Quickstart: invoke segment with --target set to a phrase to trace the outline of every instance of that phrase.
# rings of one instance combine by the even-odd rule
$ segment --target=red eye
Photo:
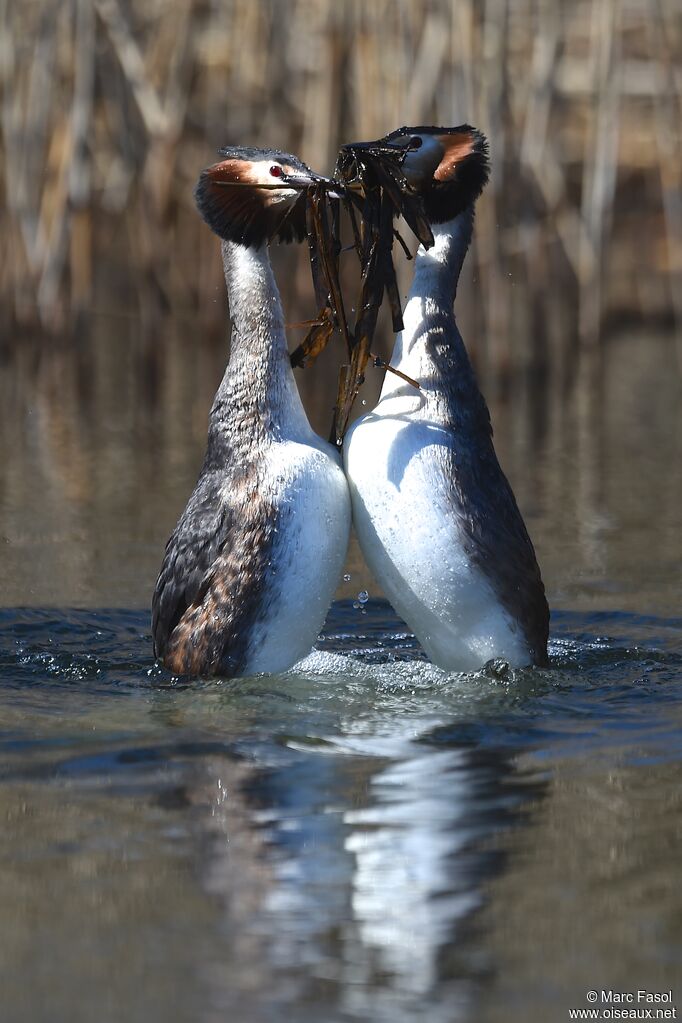
[[[283,172],[282,168],[278,165],[272,165],[269,170],[270,175],[274,177],[279,178],[283,176]]]
[[[407,148],[410,150],[417,150],[421,148],[423,141],[419,136],[412,136],[409,141]]]

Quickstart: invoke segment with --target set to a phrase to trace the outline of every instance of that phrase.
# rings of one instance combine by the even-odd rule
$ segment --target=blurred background
[[[682,188],[682,4],[675,0],[0,0],[0,932],[2,1022],[199,1023],[299,1021],[546,1023],[584,1005],[587,988],[665,991],[678,985],[682,952],[678,843],[682,832]],[[411,656],[411,646],[353,545],[323,646],[306,673],[221,684],[176,685],[153,661],[148,607],[166,542],[202,465],[209,408],[228,357],[228,321],[218,242],[194,212],[192,185],[221,145],[237,143],[289,148],[316,169],[330,173],[341,141],[376,137],[402,124],[456,125],[467,120],[489,136],[493,168],[458,291],[455,311],[493,417],[496,447],[535,543],[552,612],[552,671],[448,678]],[[287,319],[292,325],[315,314],[305,247],[272,250]],[[338,340],[297,379],[314,427],[328,435],[341,350]],[[383,374],[372,369],[355,411],[372,408]],[[397,253],[402,293],[410,282],[411,264]],[[387,355],[392,341],[384,319],[378,345]]]
[[[0,529],[6,549],[3,602],[146,604],[165,541],[196,478],[205,439],[206,415],[227,358],[227,313],[217,240],[195,214],[191,188],[219,146],[235,142],[290,149],[319,171],[331,173],[340,142],[379,136],[402,124],[476,124],[490,139],[493,174],[478,207],[474,245],[466,263],[456,305],[458,319],[492,412],[499,453],[530,524],[554,601],[625,601],[611,594],[643,586],[659,543],[658,576],[679,554],[680,370],[682,363],[682,12],[676,0],[583,0],[565,5],[556,0],[403,0],[369,3],[316,0],[3,0],[0,51],[1,112],[0,349]],[[314,314],[305,247],[273,253],[288,320],[293,324]],[[327,435],[341,350],[338,344],[298,377],[312,422]],[[371,404],[382,380],[373,370],[362,399]],[[400,257],[402,291],[409,285],[410,264]],[[384,321],[380,344],[386,354],[392,341]],[[367,579],[354,576],[347,595]],[[303,332],[290,330],[292,348]]]

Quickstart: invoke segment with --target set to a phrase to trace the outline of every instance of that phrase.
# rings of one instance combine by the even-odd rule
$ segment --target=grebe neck
[[[231,444],[257,446],[272,440],[308,435],[311,431],[291,370],[282,307],[266,244],[250,247],[223,240],[222,253],[232,326],[230,358],[211,411],[209,433],[209,451],[211,436],[218,442],[226,434],[230,434]],[[215,443],[216,452],[223,447],[222,443]]]
[[[442,349],[447,351],[448,373],[454,372],[460,366],[470,372],[468,356],[455,322],[453,307],[459,276],[472,235],[473,223],[473,205],[450,221],[432,226],[435,244],[427,251],[421,244],[416,255],[414,275],[403,316],[404,330],[397,335],[390,364],[420,382],[425,389],[423,397],[427,396],[428,382],[434,387],[434,358]],[[403,396],[409,400],[418,398],[418,392],[394,375],[387,372],[380,398]]]
[[[443,311],[450,311],[454,302],[457,285],[464,259],[470,244],[473,230],[474,208],[470,206],[456,217],[444,223],[432,225],[434,244],[427,250],[421,244],[416,254],[414,275],[405,312],[409,316],[410,305],[417,305],[423,300],[427,300]]]

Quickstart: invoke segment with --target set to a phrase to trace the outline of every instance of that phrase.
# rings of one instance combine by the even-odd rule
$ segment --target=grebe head
[[[253,247],[276,238],[280,242],[302,241],[306,237],[305,194],[307,188],[324,179],[315,174],[294,155],[275,150],[268,150],[249,147],[232,147],[219,150],[222,160],[202,171],[194,191],[195,202],[204,221],[222,239]]]
[[[484,135],[474,127],[466,124],[451,128],[431,126],[401,127],[375,142],[354,144],[343,148],[349,154],[365,152],[370,158],[398,159],[404,176],[410,186],[422,199],[427,218],[432,224],[449,221],[475,202],[487,182],[489,175],[488,143]]]

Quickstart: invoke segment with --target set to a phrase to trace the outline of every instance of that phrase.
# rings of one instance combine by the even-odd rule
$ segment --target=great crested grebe
[[[286,670],[310,650],[320,630],[342,570],[350,531],[350,499],[338,452],[311,429],[300,399],[289,361],[281,302],[268,255],[268,240],[302,240],[305,235],[305,190],[317,177],[292,154],[249,148],[220,149],[223,160],[202,172],[194,193],[201,217],[220,238],[232,325],[230,360],[210,411],[207,450],[196,487],[169,541],[154,594],[152,621],[155,654],[177,674],[238,676]]]
[[[418,247],[414,276],[404,314],[404,330],[397,336],[390,365],[419,382],[420,391],[388,373],[376,408],[353,424],[344,441],[344,461],[352,499],[354,523],[363,554],[386,595],[417,636],[432,661],[449,670],[475,670],[492,658],[502,658],[513,666],[546,664],[549,613],[535,553],[510,486],[495,455],[489,412],[479,389],[452,311],[457,282],[472,235],[475,202],[488,179],[489,167],[486,138],[467,124],[456,128],[402,128],[380,141],[406,151],[402,168],[409,184],[421,194],[435,242],[428,250]]]

